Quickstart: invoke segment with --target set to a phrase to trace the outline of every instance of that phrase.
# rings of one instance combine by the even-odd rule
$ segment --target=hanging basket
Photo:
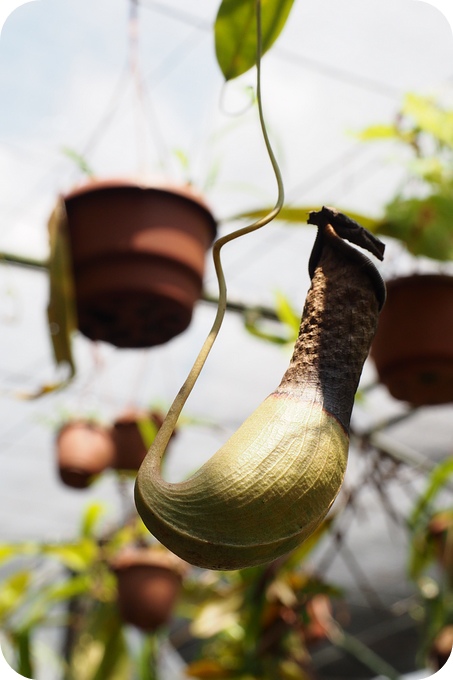
[[[141,185],[120,180],[92,182],[75,190],[64,197],[75,290],[78,329],[89,339],[105,341],[121,348],[149,347],[162,344],[184,331],[190,323],[194,305],[201,295],[206,252],[216,235],[216,221],[199,195],[191,187],[156,186]]]
[[[453,402],[453,276],[427,274],[410,276],[396,279],[387,283],[387,299],[380,316],[378,329],[371,348],[371,356],[376,366],[380,382],[384,384],[394,398],[408,402],[414,406],[433,405]]]
[[[65,424],[59,431],[56,441],[57,466],[60,479],[67,486],[80,489],[88,487],[95,477],[111,465],[114,458],[114,443],[109,429],[91,422],[81,421],[75,421]]]
[[[111,567],[117,578],[118,593],[117,598],[120,615],[124,621],[144,631],[150,632],[167,623],[171,616],[181,589],[182,580],[189,566],[175,555],[164,549],[148,547],[132,547],[123,550],[112,563]]]
[[[132,410],[126,412],[114,421],[112,430],[112,434],[115,445],[115,456],[112,467],[118,470],[133,471],[137,471],[140,467],[146,455],[148,448],[140,428],[140,422],[149,423],[156,433],[161,426],[163,421],[163,417],[158,411],[144,411]],[[171,438],[175,435],[174,431]]]

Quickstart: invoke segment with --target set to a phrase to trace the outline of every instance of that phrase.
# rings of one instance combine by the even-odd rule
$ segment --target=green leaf
[[[137,668],[139,676],[139,680],[158,680],[158,640],[156,635],[150,634],[144,639],[138,660]]]
[[[431,157],[425,158],[416,158],[409,163],[409,171],[413,174],[430,183],[441,186],[448,181],[451,181],[451,175],[439,158]]]
[[[17,665],[16,669],[19,674],[27,678],[31,679],[35,677],[31,646],[30,631],[28,630],[22,630],[10,633],[17,651]]]
[[[421,96],[414,93],[406,95],[402,110],[403,115],[410,116],[414,121],[417,128],[423,132],[431,135],[441,142],[453,149],[453,111],[444,110],[431,98]]]
[[[146,448],[149,448],[153,442],[159,429],[156,423],[152,419],[148,418],[144,418],[137,420],[137,426],[139,430],[141,437]]]
[[[96,529],[101,516],[105,511],[105,506],[101,503],[92,503],[86,509],[82,519],[81,534],[83,537],[90,538],[94,538]]]
[[[49,329],[55,361],[58,366],[66,365],[69,370],[67,378],[56,383],[45,384],[34,393],[22,394],[22,398],[34,399],[64,387],[72,380],[76,371],[72,353],[71,338],[72,334],[77,328],[77,321],[74,286],[70,253],[69,240],[66,211],[64,201],[60,199],[54,209],[49,219],[48,228],[50,247],[49,275],[50,283],[50,297],[47,312]]]
[[[449,458],[436,466],[429,478],[427,487],[425,491],[420,497],[410,517],[409,524],[414,529],[427,512],[434,499],[439,492],[450,480],[453,475],[453,458]]]
[[[332,643],[342,649],[370,670],[375,674],[391,680],[400,680],[400,674],[381,657],[372,650],[355,636],[346,633],[337,623],[333,624],[329,634],[329,638]]]
[[[75,304],[75,295],[70,254],[69,237],[66,212],[64,202],[60,200],[51,215],[48,226],[51,251],[50,256],[50,299],[48,309],[49,323],[57,325],[52,329],[51,335],[56,363],[59,365],[63,363],[69,364],[71,371],[75,372],[71,348],[71,333],[76,330],[77,326]]]
[[[414,198],[406,199],[398,197],[387,205],[385,217],[378,226],[376,232],[402,241],[411,253],[418,256],[424,256],[443,261],[453,259],[453,225],[452,221],[453,207],[453,196],[439,193],[431,195],[424,199]]]
[[[45,546],[43,552],[55,558],[68,568],[76,572],[80,572],[89,568],[99,556],[99,550],[97,544],[91,539],[85,538],[77,543],[61,545]]]
[[[257,51],[256,30],[256,13],[255,0],[222,0],[216,19],[214,28],[216,57],[221,70],[227,81],[244,73],[256,64]],[[294,0],[262,0],[261,22],[262,26],[262,42],[263,54],[273,45],[284,27],[293,4]]]
[[[39,549],[35,543],[29,542],[17,544],[11,543],[13,544],[6,543],[0,544],[0,564],[7,561],[19,556],[28,555],[32,555],[37,553]]]
[[[59,602],[70,600],[77,596],[85,593],[89,590],[93,580],[85,574],[73,577],[59,584],[51,586],[46,593],[45,596],[46,601],[53,604]]]
[[[187,174],[188,174],[190,167],[190,163],[188,154],[182,149],[174,149],[173,152],[181,167],[183,171]]]
[[[251,310],[245,314],[244,321],[244,326],[248,333],[262,340],[279,345],[285,345],[294,340],[292,336],[286,337],[269,332],[263,329],[259,324],[263,323],[262,317],[258,314],[254,314],[253,310]]]
[[[294,343],[298,336],[300,321],[300,314],[293,309],[287,297],[282,292],[276,292],[276,307],[275,312],[280,322],[286,329],[286,335],[279,335],[266,331],[261,324],[266,323],[258,312],[256,312],[252,309],[246,312],[244,318],[245,329],[254,336],[266,341],[281,345],[285,345],[289,343]]]
[[[18,571],[6,579],[1,583],[0,594],[0,620],[5,618],[15,611],[22,603],[23,599],[27,593],[31,582],[31,572],[26,570]]]
[[[299,330],[301,318],[301,314],[294,309],[286,296],[280,292],[276,292],[276,313],[280,321],[288,327],[292,333],[294,341],[297,338]]]
[[[363,130],[356,135],[361,141],[371,141],[387,139],[400,139],[400,134],[398,130],[395,125],[376,124],[368,127]]]
[[[84,157],[73,149],[66,147],[62,147],[62,153],[75,162],[79,169],[86,175],[92,179],[95,175],[92,169]]]
[[[92,581],[90,577],[85,574],[67,579],[59,583],[47,585],[34,594],[35,598],[29,598],[28,603],[29,607],[23,625],[23,629],[31,630],[37,626],[41,625],[47,621],[54,605],[64,602],[65,603],[70,601],[74,598],[90,591]]]
[[[320,204],[315,206],[284,206],[277,216],[273,219],[285,222],[291,225],[307,224],[308,217],[310,212],[322,210]],[[381,220],[351,211],[338,208],[338,210],[357,222],[362,226],[372,232],[376,232],[381,224]],[[232,220],[244,219],[255,220],[262,218],[270,212],[271,208],[267,207],[265,208],[260,208],[235,215]]]
[[[75,645],[70,661],[68,678],[77,678],[77,680],[122,680],[133,677],[130,659],[125,640],[122,622],[115,605],[109,603],[103,604],[97,603],[93,609],[82,634]]]
[[[5,545],[0,545],[0,563],[7,561],[11,559],[16,556],[18,552],[16,547],[17,546],[4,544]]]

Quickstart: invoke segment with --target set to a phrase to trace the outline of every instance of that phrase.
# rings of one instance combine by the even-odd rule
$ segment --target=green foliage
[[[409,527],[412,535],[409,565],[409,573],[412,579],[416,580],[424,574],[434,559],[435,554],[432,536],[430,536],[429,525],[432,519],[441,509],[447,513],[451,513],[453,519],[453,509],[446,509],[438,507],[438,496],[445,488],[453,476],[453,459],[449,458],[435,467],[428,480],[426,488],[417,501],[409,519]]]
[[[359,136],[362,140],[371,141],[386,139],[393,141],[409,150],[412,157],[408,164],[408,181],[404,191],[399,192],[386,206],[384,216],[377,226],[377,232],[400,240],[414,256],[422,255],[441,261],[453,259],[453,231],[451,218],[453,205],[453,110],[447,109],[431,98],[409,93],[405,98],[394,125],[375,125],[368,128]]]
[[[214,28],[216,57],[221,70],[227,81],[244,73],[256,65],[257,49],[256,5],[255,0],[223,0],[218,11]],[[294,0],[262,0],[262,10],[261,17],[263,54],[273,45],[283,29],[292,7]]]
[[[31,646],[31,636],[29,630],[23,630],[21,631],[17,631],[13,636],[14,642],[17,652],[17,672],[27,678],[33,678],[35,677]]]
[[[99,522],[105,511],[103,504],[99,503],[91,503],[86,509],[82,517],[81,528],[81,536],[85,538],[94,538],[99,527]]]
[[[63,201],[59,200],[53,211],[49,220],[48,227],[50,247],[49,274],[50,282],[50,297],[47,311],[49,328],[56,366],[66,366],[69,370],[69,374],[66,379],[57,383],[43,385],[35,394],[25,395],[29,398],[35,398],[66,386],[75,375],[75,365],[72,353],[71,340],[71,335],[77,328],[77,322],[74,287],[70,257],[69,240],[65,207]]]
[[[149,448],[153,442],[157,434],[159,428],[157,424],[150,418],[144,418],[137,421],[137,426],[139,430],[142,439],[146,447]]]
[[[339,208],[343,212],[373,233],[391,237],[402,242],[410,253],[416,256],[424,256],[440,261],[453,260],[453,110],[444,109],[432,99],[408,93],[394,124],[374,124],[357,135],[363,142],[378,141],[390,141],[408,150],[411,157],[407,164],[408,178],[406,184],[385,207],[383,217],[376,218]],[[309,212],[319,210],[322,206],[284,206],[276,218],[290,226],[306,224]],[[236,215],[235,219],[257,219],[266,214],[268,208],[260,208]]]
[[[259,312],[255,313],[253,309],[247,310],[244,317],[244,324],[247,331],[252,335],[268,342],[281,345],[293,344],[297,338],[300,324],[300,315],[294,310],[286,296],[280,292],[275,293],[276,302],[275,311],[280,323],[286,331],[285,335],[279,335],[267,331],[263,325],[263,318]]]
[[[305,544],[292,553],[270,564],[234,572],[211,573],[195,585],[188,580],[184,587],[185,615],[189,614],[192,621],[191,632],[201,643],[200,657],[187,668],[188,677],[198,678],[250,680],[307,680],[310,659],[307,645],[317,626],[329,625],[328,617],[322,622],[316,618],[311,605],[319,596],[326,604],[331,597],[336,597],[340,594],[337,589],[306,573],[303,563],[328,530],[331,522],[325,522]],[[191,600],[192,608],[186,609]]]
[[[2,587],[0,593],[0,620],[8,617],[17,610],[29,588],[31,580],[31,575],[29,571],[25,570],[21,570],[14,573],[3,581]]]
[[[308,217],[310,212],[321,210],[321,205],[311,206],[284,206],[274,220],[283,221],[289,226],[298,226],[307,224]],[[339,211],[346,214],[352,219],[356,221],[362,226],[370,231],[375,233],[379,230],[380,222],[379,220],[356,212],[338,208]],[[268,213],[269,208],[259,208],[254,210],[245,212],[235,215],[233,219],[244,219],[251,220],[258,219]]]
[[[33,656],[33,633],[40,626],[63,625],[72,640],[66,660],[64,680],[121,680],[132,675],[134,665],[140,668],[139,680],[156,680],[155,669],[157,649],[150,638],[143,643],[136,661],[135,652],[127,647],[124,625],[116,605],[116,578],[107,563],[122,547],[144,541],[143,523],[138,519],[121,527],[105,540],[99,540],[100,520],[105,508],[95,502],[86,508],[81,521],[81,534],[79,539],[68,543],[54,544],[42,543],[4,544],[0,546],[0,552],[4,563],[10,562],[7,576],[0,580],[0,627],[13,648],[15,669],[27,677],[34,677]],[[61,604],[66,605],[62,614]]]
[[[375,124],[358,133],[357,137],[362,141],[392,140],[401,139],[397,125]]]
[[[417,501],[409,519],[410,537],[411,535],[408,567],[409,575],[417,585],[421,602],[421,644],[419,654],[419,663],[425,663],[434,639],[439,632],[447,625],[453,624],[453,506],[443,507],[444,491],[450,486],[453,475],[453,459],[449,458],[435,467],[428,479],[426,488]]]
[[[453,111],[442,108],[433,98],[425,97],[413,93],[409,93],[405,97],[401,112],[403,117],[410,118],[412,123],[411,130],[415,133],[429,135],[441,145],[445,145],[453,150]]]
[[[56,545],[42,546],[42,553],[54,558],[60,563],[72,571],[77,572],[81,572],[91,567],[95,560],[99,558],[99,551],[96,543],[93,539],[83,538],[74,544]]]
[[[444,146],[453,149],[453,111],[443,108],[432,98],[418,95],[414,93],[408,93],[404,98],[403,103],[394,124],[374,124],[359,133],[358,138],[364,141],[390,140],[410,145],[415,152],[424,154],[428,151],[441,150]],[[422,145],[429,141],[431,143],[424,149]]]
[[[413,530],[420,522],[425,520],[428,515],[432,513],[433,505],[441,490],[449,483],[450,479],[453,475],[453,458],[447,458],[446,460],[438,464],[430,474],[425,492],[421,495],[416,504],[410,518],[410,525]]]
[[[73,149],[68,147],[63,147],[62,152],[75,163],[81,172],[90,178],[94,178],[95,175],[93,170],[84,157]]]
[[[452,221],[453,209],[453,194],[433,193],[425,198],[405,198],[399,195],[387,205],[385,218],[381,222],[378,228],[378,233],[396,238],[404,243],[410,253],[417,256],[421,255],[441,261],[453,260],[453,225]]]
[[[83,633],[78,638],[69,660],[66,680],[121,680],[132,675],[131,661],[127,648],[124,633],[123,624],[113,603],[94,603],[85,622]]]

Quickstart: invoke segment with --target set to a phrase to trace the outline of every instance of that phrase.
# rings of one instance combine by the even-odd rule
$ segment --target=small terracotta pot
[[[190,323],[194,305],[201,295],[206,252],[216,235],[216,223],[210,211],[200,196],[190,187],[156,186],[142,185],[121,180],[94,181],[73,191],[64,197],[68,224],[79,330],[90,339],[105,341],[122,348],[150,347],[164,343],[185,330]]]
[[[145,631],[152,631],[169,621],[181,589],[182,580],[189,566],[175,555],[166,550],[158,548],[128,548],[121,552],[113,562],[111,566],[117,578],[119,611],[124,621]]]
[[[115,456],[112,467],[119,470],[125,470],[134,471],[139,469],[146,455],[148,449],[144,442],[138,425],[138,421],[148,419],[159,429],[163,421],[163,416],[156,411],[142,411],[132,410],[125,413],[116,420],[113,425],[112,432],[113,439],[115,443]]]
[[[447,625],[442,629],[433,642],[429,655],[430,666],[436,671],[440,670],[447,662],[452,652],[453,642],[453,625]]]
[[[332,604],[330,598],[324,594],[316,594],[307,602],[306,609],[309,621],[301,626],[301,630],[305,644],[309,645],[313,645],[327,638],[332,625],[333,613]]]
[[[393,397],[410,403],[415,406],[441,404],[453,401],[453,277],[442,275],[415,275],[396,279],[387,283],[387,299],[380,316],[378,329],[371,348],[371,356],[376,366],[380,381],[386,386]]]
[[[110,432],[107,428],[89,422],[75,421],[62,426],[56,438],[58,472],[63,483],[74,488],[86,488],[90,484],[94,477],[102,472],[111,465],[114,458],[114,443]]]
[[[436,558],[438,563],[445,572],[452,578],[453,576],[453,515],[451,510],[438,511],[431,519],[428,525],[428,532],[430,537],[434,544]]]

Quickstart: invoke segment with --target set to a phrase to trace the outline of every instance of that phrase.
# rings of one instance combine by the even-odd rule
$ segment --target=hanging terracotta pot
[[[434,671],[438,671],[443,668],[452,654],[453,642],[453,625],[445,625],[435,638],[432,644],[429,654],[429,664]],[[446,673],[444,677],[448,677]]]
[[[387,300],[381,313],[377,332],[371,348],[371,356],[376,366],[380,382],[384,384],[394,398],[408,402],[416,406],[441,404],[453,401],[453,276],[427,274],[410,276],[396,279],[387,283]]]
[[[139,425],[139,421],[149,421],[156,431],[161,427],[163,420],[163,415],[156,411],[146,411],[130,410],[121,415],[113,424],[112,433],[113,439],[115,443],[115,456],[112,467],[119,470],[135,471],[139,469],[146,455],[148,448],[143,438]]]
[[[437,511],[429,522],[427,529],[429,538],[432,542],[434,546],[435,556],[438,563],[442,570],[448,574],[449,578],[453,578],[453,513],[451,509]]]
[[[332,603],[329,597],[324,594],[320,593],[315,595],[306,603],[306,612],[308,621],[301,624],[301,631],[304,642],[307,646],[312,646],[327,638],[332,627],[333,615]]]
[[[76,421],[65,424],[59,431],[56,441],[58,473],[63,483],[74,488],[86,488],[92,482],[94,477],[102,472],[111,465],[114,458],[114,443],[109,429],[97,424],[88,421]]]
[[[116,575],[118,591],[118,605],[120,613],[124,621],[135,626],[144,631],[152,631],[169,621],[181,589],[182,580],[189,566],[175,555],[164,549],[149,547],[131,547],[122,551],[111,564],[112,569]]]
[[[206,252],[216,235],[216,222],[203,200],[190,186],[142,185],[121,180],[93,181],[73,191],[64,197],[74,280],[77,313],[79,330],[89,339],[105,341],[122,348],[150,347],[164,343],[185,330],[190,323],[194,305],[201,295]]]

